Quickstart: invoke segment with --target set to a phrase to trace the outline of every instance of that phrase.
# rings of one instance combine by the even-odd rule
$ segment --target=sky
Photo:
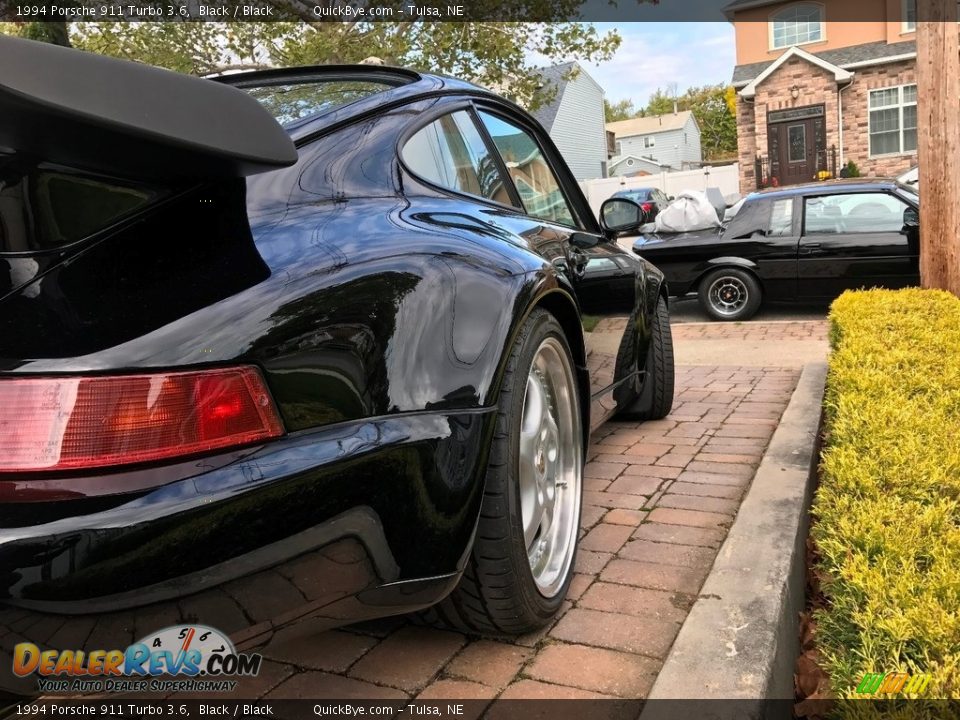
[[[658,88],[664,88],[671,82],[677,82],[678,93],[682,94],[688,87],[730,82],[735,64],[735,42],[733,25],[726,22],[635,23],[594,23],[602,33],[616,28],[622,38],[622,43],[612,59],[597,66],[591,63],[582,63],[586,70],[605,90],[607,101],[614,102],[624,99],[632,99],[637,107],[645,106],[651,94]]]

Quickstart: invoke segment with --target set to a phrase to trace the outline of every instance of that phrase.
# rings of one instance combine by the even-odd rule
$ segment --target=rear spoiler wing
[[[138,179],[200,179],[245,176],[291,165],[298,159],[293,142],[274,118],[250,95],[227,85],[136,63],[29,40],[0,36],[0,150],[94,171]]]

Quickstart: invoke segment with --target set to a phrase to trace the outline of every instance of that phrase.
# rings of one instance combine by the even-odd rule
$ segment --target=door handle
[[[822,243],[804,243],[799,247],[798,254],[803,255],[808,255],[817,254],[821,252],[822,248]]]

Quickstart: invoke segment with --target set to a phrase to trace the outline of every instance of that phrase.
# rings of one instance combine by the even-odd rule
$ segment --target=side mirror
[[[919,226],[919,214],[917,210],[911,207],[909,207],[903,211],[903,224],[905,228],[914,228]]]
[[[625,198],[612,198],[605,201],[601,206],[599,221],[602,227],[608,234],[615,235],[638,229],[644,222],[644,212],[639,204]]]

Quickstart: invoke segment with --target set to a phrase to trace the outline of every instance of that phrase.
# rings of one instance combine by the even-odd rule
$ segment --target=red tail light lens
[[[283,426],[259,372],[251,367],[119,376],[36,378],[0,378],[0,472],[47,471],[103,467],[164,460],[262,441],[283,434]]]
[[[653,209],[653,205],[650,203],[644,203],[640,206],[645,213],[649,213]]]

